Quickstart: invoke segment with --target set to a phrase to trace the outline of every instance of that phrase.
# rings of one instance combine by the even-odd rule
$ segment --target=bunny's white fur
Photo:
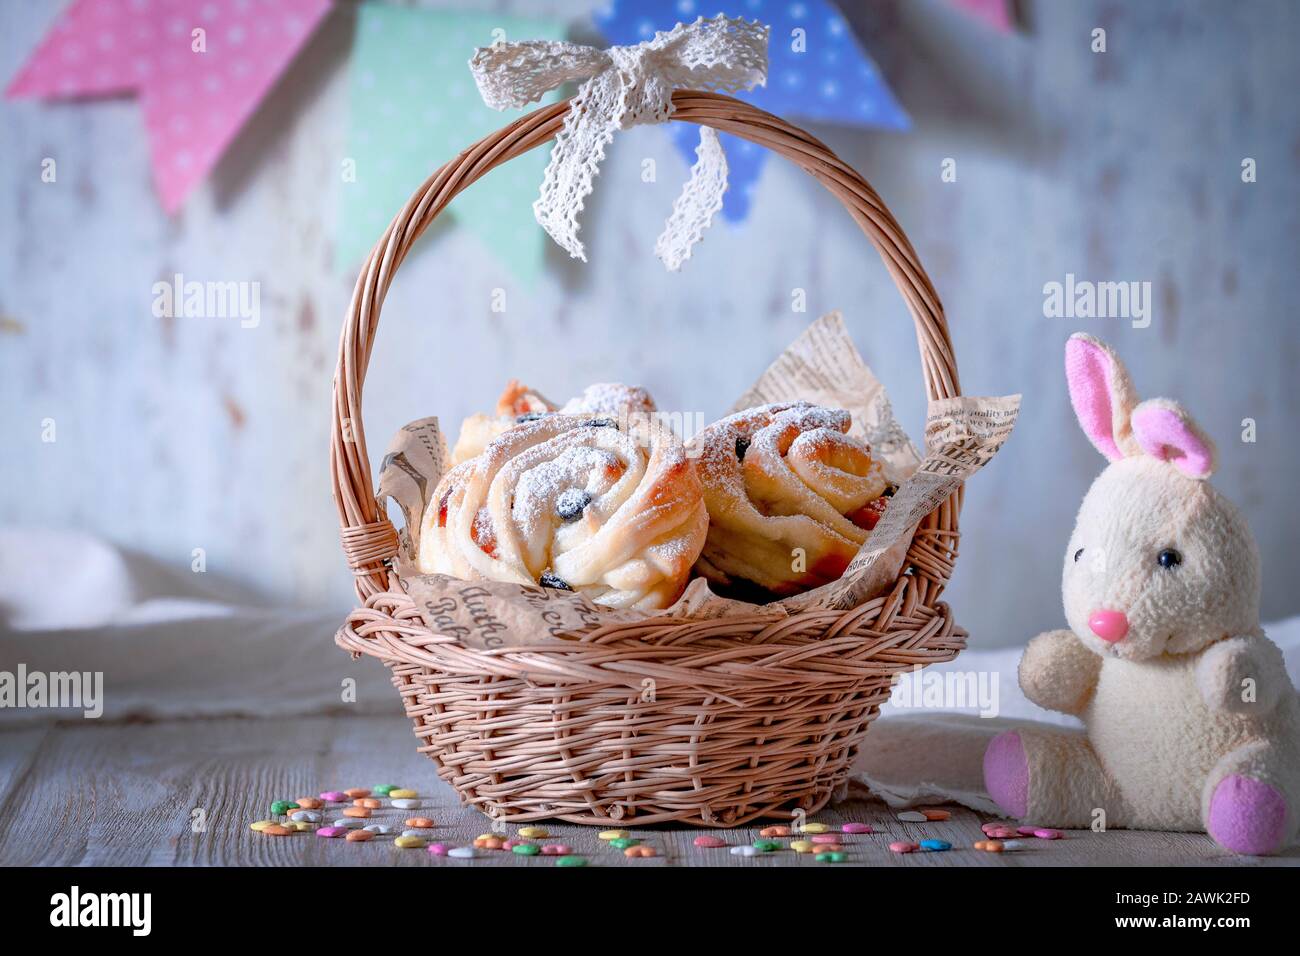
[[[1161,399],[1138,405],[1128,375],[1109,347],[1081,334],[1066,347],[1072,399],[1086,433],[1113,462],[1095,481],[1083,501],[1065,556],[1062,591],[1069,629],[1041,634],[1030,642],[1020,664],[1019,680],[1027,696],[1043,707],[1082,717],[1087,735],[1019,730],[996,737],[984,758],[988,791],[1007,813],[1048,826],[1091,826],[1101,817],[1107,827],[1206,830],[1224,847],[1239,853],[1271,853],[1293,841],[1300,826],[1300,704],[1277,647],[1265,637],[1258,621],[1259,554],[1241,512],[1205,481],[1213,467],[1213,448],[1178,405]],[[1098,611],[1121,616],[1128,627],[1092,626]],[[1173,551],[1182,560],[1162,566],[1160,552]]]

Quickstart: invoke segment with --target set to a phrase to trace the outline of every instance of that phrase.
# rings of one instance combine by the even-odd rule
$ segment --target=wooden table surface
[[[325,790],[393,783],[419,790],[426,802],[421,814],[435,818],[437,840],[462,846],[491,827],[484,816],[460,806],[456,795],[436,777],[431,762],[416,753],[414,737],[405,718],[336,716],[292,719],[205,719],[136,723],[72,722],[0,731],[0,865],[214,865],[551,866],[553,859],[487,851],[474,861],[438,859],[423,851],[396,849],[387,838],[360,845],[321,839],[306,833],[276,839],[250,831],[249,822],[266,817],[269,802]],[[811,818],[835,826],[850,819],[870,823],[877,833],[846,838],[851,864],[885,866],[1190,865],[1300,865],[1300,849],[1268,860],[1231,857],[1201,834],[1072,831],[1061,841],[1030,840],[1024,850],[999,855],[972,850],[983,817],[956,806],[949,821],[919,825],[899,822],[884,805],[864,794],[836,804]],[[566,842],[593,864],[621,866],[821,866],[810,857],[786,850],[745,858],[692,846],[695,836],[711,831],[733,845],[754,840],[758,827],[709,831],[662,827],[632,828],[634,834],[660,853],[658,858],[630,861],[597,839],[595,829],[551,822],[549,842]],[[952,852],[898,855],[887,850],[890,840],[926,837],[951,841]],[[375,819],[398,824],[410,813],[385,808]],[[206,831],[191,832],[194,810],[204,810]]]

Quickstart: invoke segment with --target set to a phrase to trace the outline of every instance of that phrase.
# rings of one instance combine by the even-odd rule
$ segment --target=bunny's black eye
[[[1182,563],[1182,556],[1177,550],[1171,549],[1165,549],[1158,553],[1157,560],[1158,564],[1163,568],[1168,569],[1178,566]]]
[[[1084,548],[1080,548],[1074,553],[1073,560],[1076,564],[1079,561],[1084,552]]]

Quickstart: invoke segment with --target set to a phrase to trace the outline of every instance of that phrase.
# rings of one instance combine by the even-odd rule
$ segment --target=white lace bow
[[[484,102],[495,109],[522,108],[566,82],[582,81],[555,144],[534,210],[537,221],[571,256],[586,260],[577,219],[614,132],[640,124],[666,122],[675,110],[671,98],[674,88],[731,92],[766,84],[768,26],[720,15],[676,27],[636,46],[613,46],[606,50],[560,41],[501,42],[477,50],[469,63]],[[727,162],[715,130],[701,125],[696,162],[656,245],[656,254],[670,270],[677,270],[721,207],[727,184]]]

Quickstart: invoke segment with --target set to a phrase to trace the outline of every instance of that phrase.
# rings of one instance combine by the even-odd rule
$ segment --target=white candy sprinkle
[[[345,828],[350,830],[360,828],[364,825],[361,820],[356,818],[347,817],[334,820],[332,826]]]
[[[730,854],[733,855],[747,857],[751,857],[756,855],[760,852],[754,847],[750,845],[740,845],[730,848]]]
[[[422,801],[418,799],[408,798],[402,799],[393,799],[391,802],[392,807],[399,809],[416,809],[422,807]]]
[[[915,811],[905,811],[897,814],[897,819],[904,822],[927,822],[928,820],[925,814]]]
[[[447,854],[448,857],[460,859],[468,859],[476,857],[476,850],[472,847],[457,847],[449,850]]]
[[[387,825],[376,823],[374,824],[366,825],[364,829],[375,833],[381,835],[389,834],[393,832],[393,828]]]
[[[294,821],[303,822],[318,823],[322,820],[322,816],[319,812],[308,810],[299,810],[290,814],[290,819]]]

